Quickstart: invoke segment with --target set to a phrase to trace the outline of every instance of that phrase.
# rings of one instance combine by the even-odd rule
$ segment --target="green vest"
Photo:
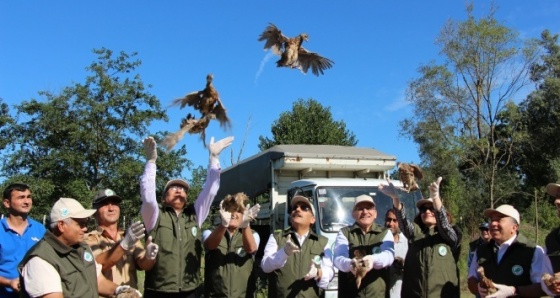
[[[494,282],[499,284],[523,286],[533,284],[530,278],[531,264],[534,252],[536,248],[534,244],[523,235],[519,234],[503,255],[499,264],[497,264],[497,251],[498,249],[493,240],[479,247],[477,251],[477,257],[478,265],[483,267],[486,276]]]
[[[245,252],[243,245],[243,240],[242,231],[240,228],[231,238],[227,231],[216,249],[208,251],[205,256],[205,297],[246,297],[246,292],[249,280],[253,267],[254,261],[252,255]]]
[[[273,297],[277,298],[286,297],[319,297],[322,291],[317,285],[314,279],[306,281],[303,278],[309,271],[312,259],[316,256],[324,257],[324,248],[326,247],[328,240],[326,237],[318,235],[310,230],[308,236],[301,247],[292,228],[289,228],[283,231],[274,232],[274,237],[279,249],[283,248],[286,242],[287,237],[289,233],[294,243],[300,247],[300,252],[289,256],[284,266],[268,274],[269,282],[268,297]]]
[[[389,287],[387,287],[389,280],[389,268],[384,268],[380,270],[373,269],[365,275],[361,282],[359,290],[356,285],[356,277],[350,272],[345,272],[339,271],[338,297],[389,297]],[[390,231],[380,225],[374,224],[367,233],[363,233],[359,225],[355,223],[354,225],[341,229],[342,234],[347,238],[349,247],[349,257],[353,259],[355,250],[359,250],[362,255],[370,255],[374,253],[378,253],[384,238]]]
[[[560,272],[560,228],[555,228],[546,236],[545,243],[547,253],[547,257],[549,258],[552,265],[553,272]]]
[[[21,262],[18,267],[20,272],[30,259],[34,257],[39,257],[53,266],[59,273],[62,285],[63,296],[68,298],[79,297],[86,297],[95,298],[99,297],[97,283],[97,277],[95,264],[93,254],[87,244],[84,241],[75,247],[69,247],[62,243],[48,230],[42,239],[28,251]],[[28,297],[24,287],[21,293],[23,297]],[[25,283],[21,283],[22,287]]]
[[[459,280],[459,273],[457,264],[460,251],[460,245],[455,250],[446,243],[435,227],[430,229],[426,228],[422,229],[416,224],[414,224],[414,238],[409,237],[409,249],[405,258],[402,289],[402,297],[460,297]],[[454,227],[458,238],[458,242],[461,243],[461,233]]]
[[[182,213],[178,216],[173,208],[160,204],[158,220],[154,228],[149,235],[152,236],[153,242],[159,244],[159,251],[157,255],[156,263],[152,269],[146,272],[145,281],[145,288],[153,291],[168,292],[186,292],[195,290],[201,282],[200,271],[202,247],[200,230],[196,221],[196,214],[193,205],[189,205],[184,208]]]

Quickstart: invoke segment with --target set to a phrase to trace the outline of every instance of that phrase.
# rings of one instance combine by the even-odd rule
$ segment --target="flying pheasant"
[[[197,119],[189,113],[181,122],[180,130],[165,137],[162,143],[167,150],[171,150],[183,137],[185,133],[195,134],[199,133],[205,147],[205,130],[213,118],[219,120],[221,128],[231,128],[231,123],[224,106],[219,97],[219,94],[212,84],[213,78],[213,74],[208,74],[206,79],[207,81],[206,86],[203,90],[192,92],[181,98],[177,99],[172,102],[172,106],[180,105],[181,109],[188,105],[201,112],[201,118]]]
[[[306,33],[302,33],[295,37],[291,38],[286,37],[274,24],[270,23],[259,37],[258,41],[265,41],[264,50],[269,49],[275,54],[281,57],[277,62],[277,67],[299,68],[304,74],[311,68],[312,73],[318,76],[324,73],[324,70],[331,68],[334,63],[333,61],[318,54],[307,50],[302,45],[303,41],[308,41],[309,37]]]

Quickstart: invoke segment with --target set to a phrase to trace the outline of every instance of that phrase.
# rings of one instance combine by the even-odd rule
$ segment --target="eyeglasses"
[[[293,210],[292,211],[296,210],[298,208],[302,211],[306,212],[310,212],[311,211],[311,207],[307,205],[303,204],[295,204],[297,205],[293,206]]]
[[[167,189],[174,191],[185,191],[185,187],[181,186],[173,185],[175,186],[171,186]]]
[[[386,217],[385,222],[397,222],[397,219],[395,218],[387,218]]]
[[[421,206],[419,209],[420,213],[424,213],[428,210],[432,213],[434,213],[434,208],[432,207]]]

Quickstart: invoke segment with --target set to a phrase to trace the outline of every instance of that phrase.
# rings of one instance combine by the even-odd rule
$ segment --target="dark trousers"
[[[145,290],[143,296],[145,298],[197,298],[196,291],[196,290],[191,291],[187,292],[178,292],[172,293],[162,292],[150,290]]]

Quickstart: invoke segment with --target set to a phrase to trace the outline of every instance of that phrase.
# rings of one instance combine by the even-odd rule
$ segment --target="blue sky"
[[[154,85],[149,91],[160,99],[164,107],[177,98],[204,87],[206,74],[214,73],[214,82],[233,122],[232,131],[222,131],[216,121],[207,130],[207,138],[234,135],[236,139],[231,148],[236,160],[245,140],[241,157],[246,158],[258,152],[258,136],[271,137],[270,127],[282,112],[290,111],[295,100],[312,98],[331,108],[335,120],[344,120],[349,130],[356,134],[359,147],[371,147],[396,156],[398,161],[418,163],[419,159],[416,144],[398,134],[398,122],[411,115],[411,108],[404,100],[407,83],[418,76],[417,67],[439,59],[439,49],[434,43],[446,20],[466,20],[465,1],[439,0],[427,1],[129,1],[0,1],[0,97],[13,109],[13,105],[32,98],[41,99],[36,92],[45,90],[57,93],[76,82],[83,82],[87,74],[85,68],[96,58],[91,49],[104,47],[115,51],[138,52],[143,64],[138,70],[145,84]],[[334,61],[334,67],[320,77],[274,66],[277,59],[263,50],[263,43],[256,40],[270,21],[290,37],[305,31],[311,39],[303,46]],[[496,18],[525,37],[538,38],[544,28],[559,34],[560,1],[549,0],[505,0],[496,2],[498,6]],[[198,165],[206,165],[208,155],[197,135],[186,135],[181,144],[187,144],[188,158]],[[181,117],[194,110],[188,109],[168,108],[169,121],[153,123],[149,131],[177,130]],[[490,1],[474,1],[476,16],[486,15]],[[224,167],[231,165],[230,150],[220,157]]]

